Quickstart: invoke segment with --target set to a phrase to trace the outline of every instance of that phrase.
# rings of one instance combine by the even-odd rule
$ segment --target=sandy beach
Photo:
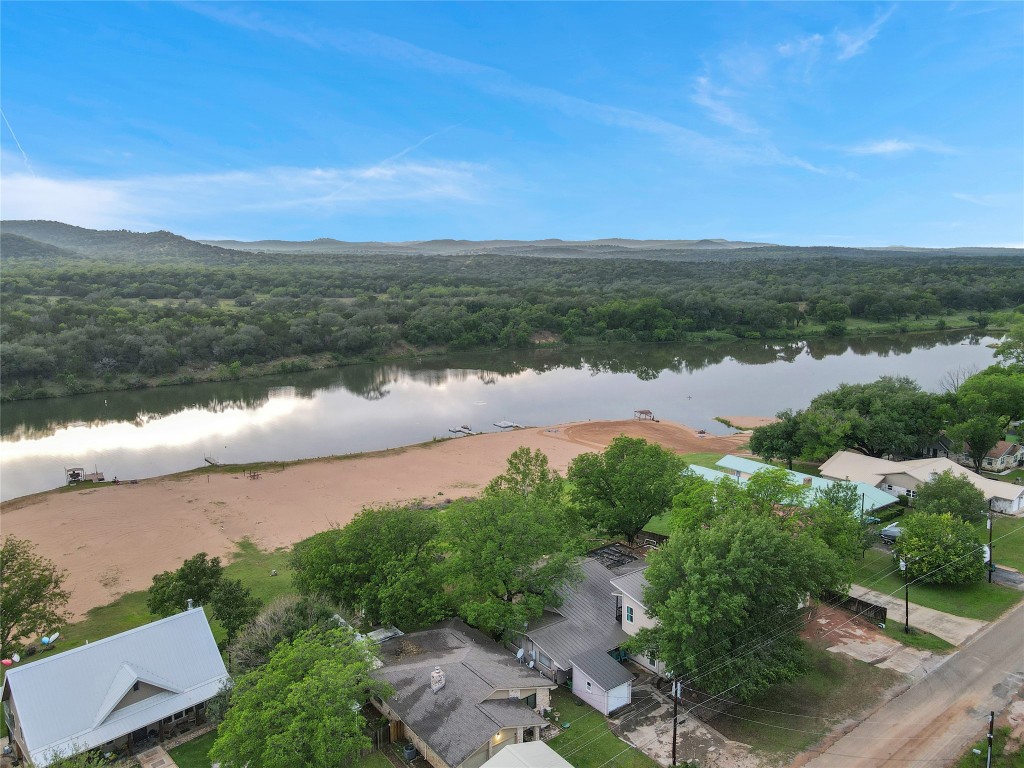
[[[174,568],[199,551],[225,558],[235,550],[235,542],[247,538],[263,549],[286,547],[327,527],[344,525],[364,506],[423,501],[428,503],[478,494],[491,478],[503,471],[508,456],[521,445],[546,452],[552,466],[564,474],[572,458],[584,452],[601,450],[620,434],[642,437],[680,453],[734,451],[748,439],[748,435],[702,436],[685,426],[668,422],[613,421],[580,423],[471,436],[380,453],[310,461],[264,470],[256,480],[242,472],[187,473],[120,485],[104,484],[69,492],[50,492],[0,504],[0,528],[4,534],[32,540],[39,552],[67,570],[72,596],[69,607],[78,616],[125,593],[148,588],[154,574]]]

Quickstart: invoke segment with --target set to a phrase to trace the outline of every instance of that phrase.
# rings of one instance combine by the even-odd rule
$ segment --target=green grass
[[[560,688],[552,693],[552,708],[560,714],[560,723],[570,725],[563,732],[549,741],[549,746],[565,758],[576,768],[657,768],[657,763],[613,734],[610,730],[604,716],[567,691]]]
[[[380,751],[375,751],[357,761],[352,768],[393,768],[392,764]]]
[[[885,690],[901,678],[898,672],[878,668],[843,655],[829,652],[815,645],[806,644],[807,671],[791,682],[774,686],[752,701],[734,708],[711,724],[728,738],[748,744],[759,751],[771,753],[775,759],[793,755],[821,739],[841,720],[854,715],[876,702]]]
[[[936,653],[944,654],[954,649],[954,645],[934,635],[911,626],[909,634],[904,631],[905,622],[888,619],[882,632],[891,638],[907,646]]]
[[[1016,469],[1005,474],[995,474],[988,472],[982,473],[987,477],[1005,482],[1012,483],[1018,482],[1024,480],[1024,469]]]
[[[994,542],[993,551],[993,559],[996,564],[1010,567],[1024,573],[1024,518],[994,517],[992,534]],[[985,520],[976,522],[975,527],[979,534],[979,540],[986,544],[988,540],[988,533]]]
[[[1016,751],[1005,751],[1011,729],[1007,726],[995,728],[993,743],[993,751],[992,768],[1024,768],[1024,748]],[[987,758],[987,737],[973,744],[974,748],[980,750],[980,755],[973,754],[970,750],[950,768],[985,768]]]
[[[915,584],[910,587],[910,601],[922,606],[959,616],[986,621],[993,621],[1024,597],[1024,593],[1001,585],[982,582],[959,586],[924,584]],[[865,554],[864,560],[858,560],[853,582],[885,594],[903,595],[904,581],[890,553],[871,548]]]
[[[211,764],[208,754],[216,738],[216,731],[214,730],[195,739],[170,750],[169,754],[179,768],[210,768]]]

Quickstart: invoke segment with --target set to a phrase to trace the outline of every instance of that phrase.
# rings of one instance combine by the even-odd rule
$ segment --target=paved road
[[[1024,683],[1024,606],[1023,602],[1002,619],[983,630],[938,668],[888,703],[817,757],[805,763],[806,768],[928,768],[946,766],[986,732],[988,712],[993,709],[998,713]]]

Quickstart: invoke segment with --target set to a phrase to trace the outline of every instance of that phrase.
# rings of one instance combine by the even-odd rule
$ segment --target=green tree
[[[838,482],[816,490],[806,509],[802,514],[808,522],[808,533],[821,539],[834,552],[839,556],[841,562],[851,569],[856,556],[863,553],[864,533],[864,526],[861,515],[861,499],[856,485],[846,482]],[[852,579],[852,569],[845,574]]]
[[[364,508],[348,525],[317,534],[297,544],[293,551],[294,584],[304,594],[322,594],[349,610],[359,612],[367,623],[390,622],[410,631],[451,614],[440,580],[439,519],[437,512],[409,507]],[[411,591],[404,605],[399,598],[401,591],[394,586],[401,581]]]
[[[950,426],[946,429],[946,434],[955,445],[969,456],[976,472],[981,472],[984,460],[989,451],[1006,436],[1007,419],[991,414],[977,412],[964,420]]]
[[[495,477],[485,488],[485,493],[493,494],[510,492],[528,495],[538,493],[555,500],[561,497],[563,486],[562,478],[557,472],[549,467],[548,457],[540,449],[532,450],[524,446],[515,450],[508,458],[506,472]]]
[[[900,524],[901,532],[893,546],[894,562],[898,563],[902,558],[908,561],[908,575],[910,579],[928,583],[957,585],[979,581],[984,577],[985,569],[983,549],[971,524],[950,514],[929,514],[917,512],[905,516]]]
[[[210,606],[215,617],[226,631],[228,644],[232,642],[242,628],[255,618],[262,606],[262,602],[252,594],[250,590],[242,584],[241,580],[222,579],[212,592],[210,600]]]
[[[327,627],[338,610],[329,600],[318,596],[302,597],[292,594],[280,596],[271,602],[240,630],[230,648],[234,670],[244,672],[267,663],[274,648],[282,642],[290,641],[302,632],[315,627]]]
[[[956,475],[948,470],[925,483],[920,484],[916,490],[915,509],[919,512],[931,514],[950,514],[962,521],[975,521],[984,517],[988,507],[985,495],[967,478]]]
[[[800,413],[795,413],[791,410],[785,410],[775,414],[780,421],[754,429],[750,439],[750,451],[768,461],[779,458],[786,460],[789,470],[793,470],[793,460],[801,455],[804,447],[802,437]]]
[[[333,768],[354,763],[362,749],[369,749],[373,744],[364,731],[366,721],[361,709],[373,695],[384,699],[393,693],[390,687],[372,676],[372,653],[348,628],[315,628],[298,635],[293,641],[281,643],[272,653],[267,664],[249,671],[236,680],[226,717],[220,725],[209,758],[228,768],[243,768],[248,765],[266,768],[289,768],[300,765],[316,768]]]
[[[64,585],[68,574],[51,561],[35,552],[35,547],[27,540],[7,535],[0,546],[0,655],[6,658],[20,648],[22,640],[51,632],[69,621],[71,615],[65,608],[70,596]]]
[[[477,500],[456,502],[446,512],[444,533],[448,554],[445,564],[446,580],[459,614],[469,623],[496,636],[513,629],[520,629],[525,622],[540,616],[546,606],[558,606],[561,602],[557,589],[580,578],[577,557],[583,552],[583,539],[563,514],[561,506],[515,493],[487,494]]]
[[[996,355],[1007,365],[1024,366],[1024,318],[1016,321],[1011,327],[1000,344],[996,347]]]
[[[223,569],[219,557],[208,558],[207,553],[201,552],[184,562],[180,568],[172,572],[166,571],[153,577],[152,584],[148,591],[147,606],[150,612],[159,616],[168,616],[187,609],[189,598],[197,605],[204,605],[209,601],[222,578]]]
[[[967,378],[963,383],[957,393],[959,410],[970,412],[985,412],[1011,420],[1024,419],[1024,364],[1003,366],[992,366]]]
[[[681,487],[681,475],[687,466],[681,458],[660,446],[641,439],[621,436],[614,439],[602,454],[587,453],[577,456],[570,465],[568,477],[572,484],[572,498],[588,524],[611,536],[624,536],[630,543],[652,518],[669,510],[674,496]]]
[[[650,555],[644,604],[659,623],[655,628],[641,630],[632,644],[633,649],[660,657],[672,673],[709,692],[729,692],[729,696],[748,701],[772,685],[792,679],[803,670],[803,653],[800,641],[800,606],[808,595],[818,595],[824,590],[841,591],[849,586],[839,557],[820,539],[777,514],[762,514],[740,505],[713,518],[708,526],[682,534],[674,533],[665,546]]]

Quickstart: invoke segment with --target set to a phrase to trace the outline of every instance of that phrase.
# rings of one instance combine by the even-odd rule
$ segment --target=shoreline
[[[504,471],[509,454],[521,446],[544,451],[552,468],[564,474],[571,460],[583,452],[600,451],[617,436],[643,437],[678,453],[734,451],[750,437],[744,432],[725,436],[702,435],[684,425],[662,420],[658,422],[620,421],[579,422],[446,439],[368,453],[285,462],[198,468],[128,484],[105,483],[43,492],[0,503],[0,519],[4,533],[33,541],[39,553],[70,573],[67,584],[73,595],[68,606],[77,618],[130,592],[149,588],[153,575],[177,568],[184,560],[201,551],[228,560],[243,538],[266,551],[286,547],[334,525],[345,525],[365,506],[437,501],[477,495],[492,478]],[[255,480],[248,477],[253,468],[261,474]]]

